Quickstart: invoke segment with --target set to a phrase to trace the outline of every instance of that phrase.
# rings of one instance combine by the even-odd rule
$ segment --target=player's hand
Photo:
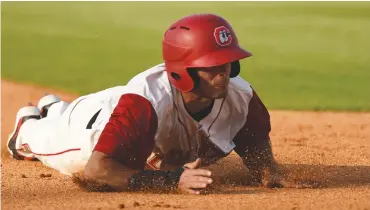
[[[208,170],[204,169],[199,169],[201,162],[199,158],[197,160],[191,163],[188,163],[183,166],[187,169],[185,169],[180,178],[178,186],[178,189],[182,192],[193,194],[200,194],[200,190],[203,189],[207,188],[213,181],[211,178],[212,174],[212,172]]]

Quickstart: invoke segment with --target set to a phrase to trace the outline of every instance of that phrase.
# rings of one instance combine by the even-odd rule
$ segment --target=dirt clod
[[[52,175],[51,174],[47,174],[41,173],[40,176],[42,178],[52,177]]]
[[[164,202],[161,202],[161,203],[158,203],[152,206],[153,207],[157,207],[170,208],[171,206],[172,205],[166,204],[160,204],[162,203]],[[173,206],[174,208],[176,207],[174,206]]]
[[[26,178],[28,177],[24,174],[22,174],[21,176],[22,178]]]
[[[122,209],[125,208],[125,204],[120,204],[119,203],[118,208]]]

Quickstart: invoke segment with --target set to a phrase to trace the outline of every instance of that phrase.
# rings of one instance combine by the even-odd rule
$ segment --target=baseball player
[[[275,186],[289,187],[293,185],[285,181],[277,173],[269,138],[270,126],[269,113],[250,84],[238,76],[240,69],[240,60],[248,57],[252,54],[239,46],[237,37],[230,24],[220,16],[209,14],[198,14],[185,17],[172,24],[164,34],[162,45],[164,63],[155,66],[135,76],[124,86],[118,86],[80,97],[69,104],[54,95],[47,95],[40,100],[37,106],[22,107],[17,113],[15,128],[8,141],[9,152],[16,160],[37,159],[46,165],[68,175],[82,171],[85,187],[89,188],[89,183],[97,183],[118,191],[156,189],[167,191],[178,190],[189,193],[198,194],[213,183],[212,172],[204,167],[217,161],[234,151],[241,157],[249,170],[254,182],[268,187]]]

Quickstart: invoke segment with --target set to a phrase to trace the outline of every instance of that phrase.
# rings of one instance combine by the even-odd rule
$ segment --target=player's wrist
[[[157,171],[144,170],[136,173],[129,178],[128,183],[128,189],[131,191],[145,190],[149,190],[172,191],[176,190],[181,176],[184,171],[184,169],[182,168],[178,168],[172,171],[165,171],[155,170]]]

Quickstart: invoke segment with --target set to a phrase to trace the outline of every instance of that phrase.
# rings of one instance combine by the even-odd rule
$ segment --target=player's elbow
[[[93,179],[98,179],[106,174],[104,164],[105,160],[107,157],[107,155],[103,153],[95,151],[94,151],[88,161],[85,167],[84,176]]]
[[[84,173],[82,174],[74,174],[73,178],[73,182],[77,184],[80,188],[86,191],[93,192],[106,192],[119,191],[119,189],[111,185],[106,179],[107,172],[104,166],[104,162],[106,158],[106,155],[102,153],[98,152],[93,152],[93,153],[85,167]]]

